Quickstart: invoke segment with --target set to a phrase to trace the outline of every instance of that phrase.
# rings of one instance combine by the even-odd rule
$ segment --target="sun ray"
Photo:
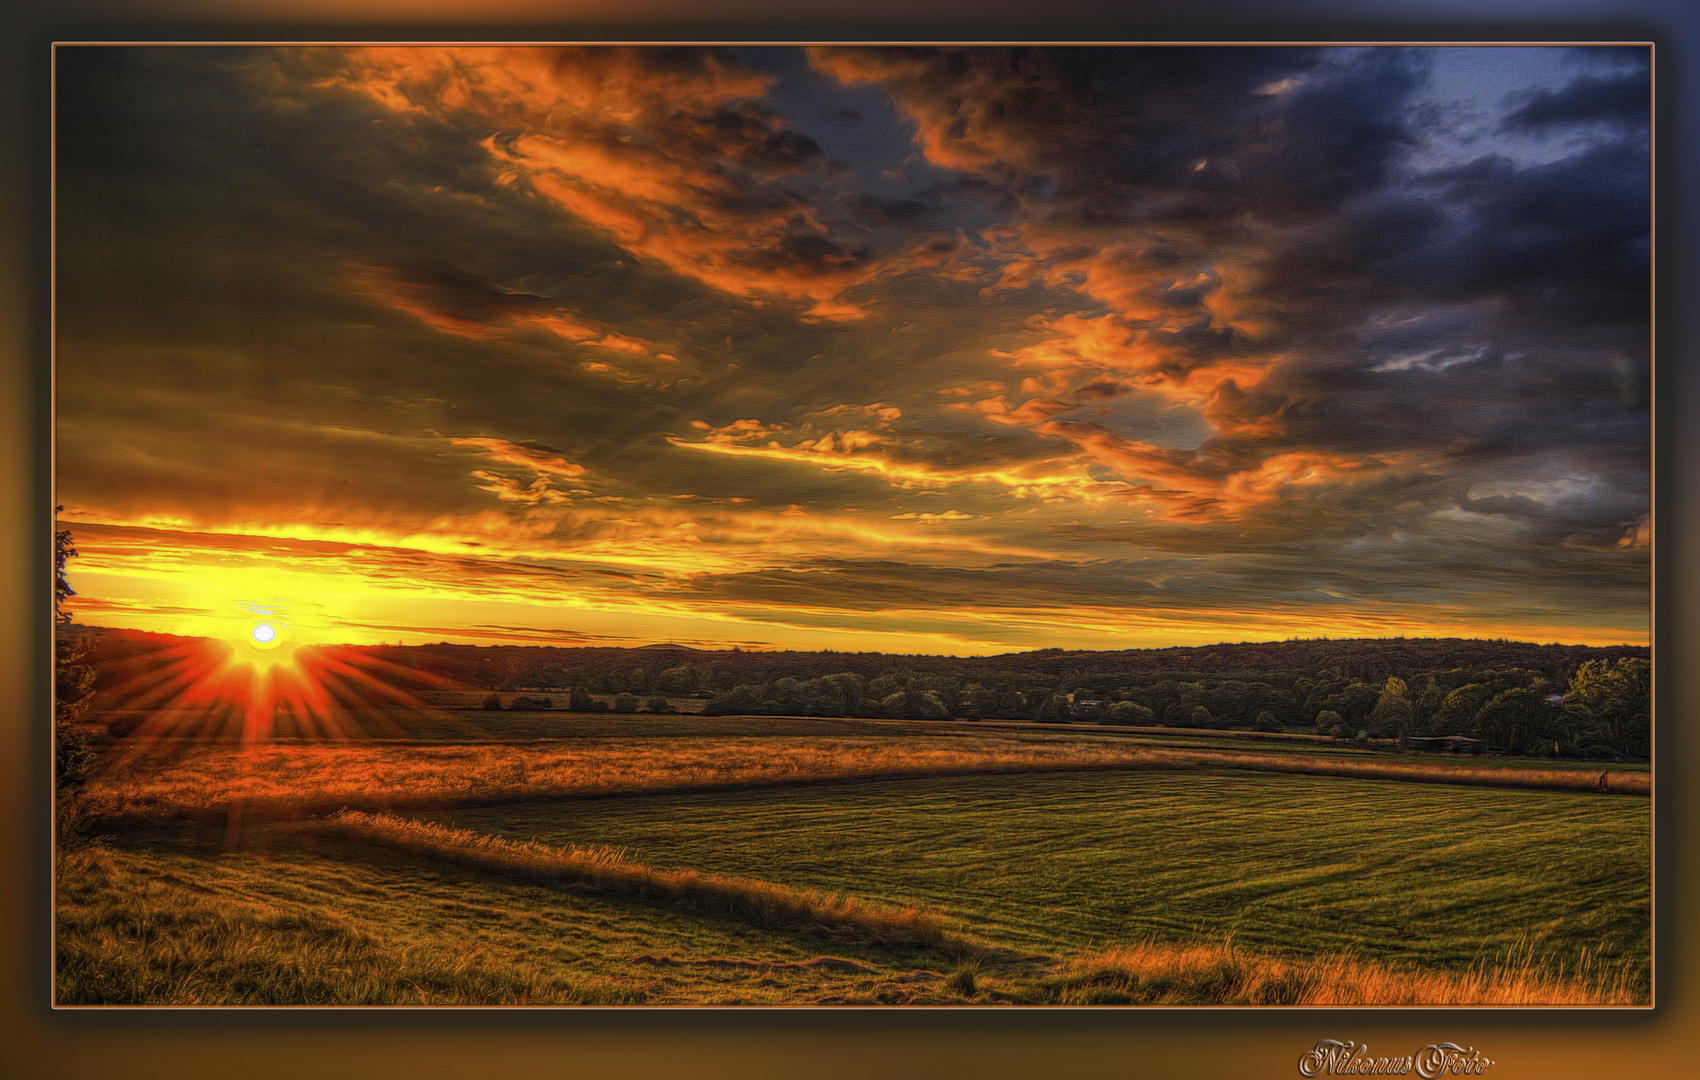
[[[407,735],[392,715],[403,711],[454,730],[456,720],[420,698],[418,691],[457,688],[453,681],[379,657],[358,646],[295,645],[288,638],[286,620],[262,621],[234,639],[179,639],[115,659],[106,667],[112,683],[101,691],[108,709],[119,718],[113,728],[119,743],[101,769],[112,775],[214,743],[238,744],[238,761],[247,761],[250,751],[279,740],[330,744]],[[263,626],[272,632],[255,634]]]

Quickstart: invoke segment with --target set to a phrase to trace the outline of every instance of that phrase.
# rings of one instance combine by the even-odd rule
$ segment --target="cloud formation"
[[[181,581],[247,543],[233,594],[277,569],[301,595],[382,596],[391,607],[342,617],[350,636],[415,624],[445,638],[447,603],[469,629],[529,625],[631,641],[622,616],[665,637],[954,651],[1201,641],[1285,633],[1454,632],[1584,641],[1646,640],[1650,594],[1650,77],[1644,48],[1524,49],[1513,77],[1491,50],[1351,47],[62,48],[58,59],[58,494],[108,595],[82,590],[103,619],[160,625],[192,608]],[[439,607],[399,615],[408,591]]]

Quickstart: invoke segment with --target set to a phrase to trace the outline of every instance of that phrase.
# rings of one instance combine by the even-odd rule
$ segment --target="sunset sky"
[[[1471,636],[1598,644],[1648,642],[1650,610],[1650,78],[1646,48],[631,48],[59,47],[56,56],[56,484],[80,557],[69,566],[77,622],[225,636],[267,617],[301,641],[649,644],[967,654],[1328,637]]]

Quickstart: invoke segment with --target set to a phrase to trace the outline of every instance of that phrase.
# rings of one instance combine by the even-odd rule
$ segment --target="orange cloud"
[[[1278,417],[1247,409],[1247,397],[1284,357],[1276,354],[1199,360],[1180,346],[1156,340],[1148,330],[1132,328],[1119,315],[1075,313],[1036,317],[1028,324],[1044,336],[1040,340],[994,354],[1022,367],[1039,368],[1040,374],[1024,378],[1019,385],[1020,400],[1013,404],[1006,392],[973,400],[948,404],[944,407],[976,412],[999,424],[1037,429],[1045,422],[1080,405],[1109,400],[1130,388],[1162,393],[1172,405],[1195,409],[1223,437],[1270,439],[1282,432]],[[973,393],[963,387],[957,394]]]
[[[842,321],[865,317],[867,309],[843,298],[846,291],[877,279],[887,268],[870,264],[856,251],[834,251],[826,231],[808,226],[801,208],[765,217],[725,211],[716,195],[731,195],[717,177],[683,174],[683,167],[653,150],[645,161],[600,154],[589,159],[556,151],[542,153],[539,139],[523,139],[493,153],[525,172],[535,189],[572,214],[603,229],[630,252],[660,264],[674,272],[750,302],[798,301],[806,304],[805,315],[819,320]],[[830,251],[807,264],[789,254],[797,237],[812,239]],[[682,213],[689,223],[673,223]]]
[[[424,275],[363,264],[351,265],[347,279],[358,293],[412,317],[437,331],[476,340],[487,340],[532,330],[545,331],[572,342],[632,357],[675,363],[678,358],[663,351],[659,343],[591,324],[579,316],[564,313],[542,297],[506,293],[476,283],[433,280]]]
[[[424,113],[463,123],[469,116],[495,130],[481,141],[500,186],[529,190],[609,236],[632,254],[752,303],[798,302],[810,320],[841,321],[863,318],[867,307],[846,294],[883,276],[923,269],[971,279],[982,271],[955,254],[962,244],[915,241],[904,249],[876,256],[861,241],[843,242],[814,205],[785,182],[808,171],[819,152],[760,104],[774,77],[740,69],[705,50],[685,60],[657,52],[613,47],[565,49],[376,48],[351,51],[346,70],[322,82],[362,93],[400,114]]]
[[[1044,136],[1027,134],[1019,124],[1004,123],[1004,108],[1013,96],[1037,102],[1058,98],[1060,88],[1045,73],[1016,71],[1001,65],[963,65],[946,80],[935,78],[933,63],[897,49],[849,49],[815,46],[807,52],[812,66],[846,86],[878,85],[890,92],[907,118],[917,126],[916,143],[927,159],[936,165],[968,171],[1006,162],[1032,166],[1057,132],[1047,127]]]
[[[349,50],[349,65],[323,82],[363,92],[398,112],[445,113],[471,112],[542,131],[577,123],[634,124],[659,106],[708,109],[727,101],[761,96],[771,84],[771,77],[730,66],[711,53],[702,54],[698,63],[669,68],[665,60],[625,46],[375,46]]]
[[[888,432],[859,430],[812,433],[812,426],[766,425],[754,420],[742,420],[718,429],[709,428],[703,441],[668,439],[671,444],[686,449],[750,458],[807,465],[832,470],[862,472],[877,475],[899,488],[939,488],[961,483],[994,483],[1022,496],[1050,497],[1067,494],[1080,499],[1097,499],[1099,486],[1084,475],[1077,461],[1048,459],[1008,465],[948,467],[924,460],[922,444]]]
[[[882,402],[866,405],[836,405],[806,414],[812,418],[826,418],[858,416],[873,420],[881,427],[888,426],[902,417],[903,409]]]
[[[1196,372],[1220,366],[1222,359],[1200,356],[1164,337],[1203,327],[1217,334],[1230,332],[1249,342],[1265,337],[1275,329],[1271,317],[1249,299],[1258,278],[1254,272],[1221,259],[1203,269],[1177,274],[1173,268],[1137,267],[1115,254],[1097,253],[1089,256],[1034,259],[1027,273],[1055,288],[1070,290],[1099,305],[1098,310],[1035,317],[1030,326],[1049,335],[1009,354],[1020,363],[1051,369],[1096,368],[1146,377],[1151,383],[1185,384]]]
[[[467,310],[453,311],[439,289],[434,289],[427,284],[377,267],[357,264],[349,269],[349,280],[355,290],[371,299],[409,315],[439,332],[477,340],[498,337],[503,331],[502,326],[491,323],[488,311]]]
[[[592,328],[576,318],[553,314],[529,314],[517,312],[509,316],[508,322],[517,327],[533,327],[545,330],[570,341],[625,354],[629,356],[651,358],[668,362],[677,362],[676,357],[658,351],[660,346],[655,342],[612,331]]]
[[[1138,501],[1154,501],[1168,508],[1158,516],[1171,520],[1199,519],[1239,520],[1255,509],[1290,502],[1300,489],[1335,485],[1412,462],[1396,455],[1347,455],[1297,451],[1273,452],[1254,442],[1237,443],[1216,438],[1193,450],[1155,446],[1125,438],[1092,423],[1053,421],[1036,429],[1042,434],[1067,440],[1102,465],[1115,471],[1129,485],[1123,496]]]
[[[480,489],[495,494],[499,500],[532,504],[570,502],[570,496],[551,488],[546,477],[538,477],[530,485],[522,487],[519,481],[481,470],[476,470],[471,474],[486,483],[479,485]]]
[[[567,461],[551,449],[534,444],[517,443],[497,438],[480,437],[476,438],[454,438],[450,440],[454,445],[479,448],[491,460],[528,469],[536,473],[576,479],[584,476],[586,471],[583,467]]]
[[[1230,507],[1241,509],[1255,505],[1276,502],[1288,498],[1296,488],[1321,486],[1388,467],[1388,461],[1374,457],[1353,457],[1312,452],[1289,452],[1265,458],[1255,468],[1240,470],[1230,475],[1222,485],[1223,501]]]

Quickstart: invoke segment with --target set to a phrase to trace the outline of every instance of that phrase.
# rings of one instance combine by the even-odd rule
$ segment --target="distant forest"
[[[1646,759],[1650,753],[1651,675],[1648,647],[1587,647],[1490,640],[1392,638],[1294,641],[1094,652],[1049,650],[970,658],[842,652],[705,651],[667,645],[633,649],[454,645],[357,647],[405,679],[416,674],[418,684],[491,692],[486,707],[596,711],[934,719],[993,719],[1307,732],[1344,739],[1462,736],[1489,752],[1601,759]],[[163,637],[135,632],[98,631],[90,659],[99,667],[126,667]]]

